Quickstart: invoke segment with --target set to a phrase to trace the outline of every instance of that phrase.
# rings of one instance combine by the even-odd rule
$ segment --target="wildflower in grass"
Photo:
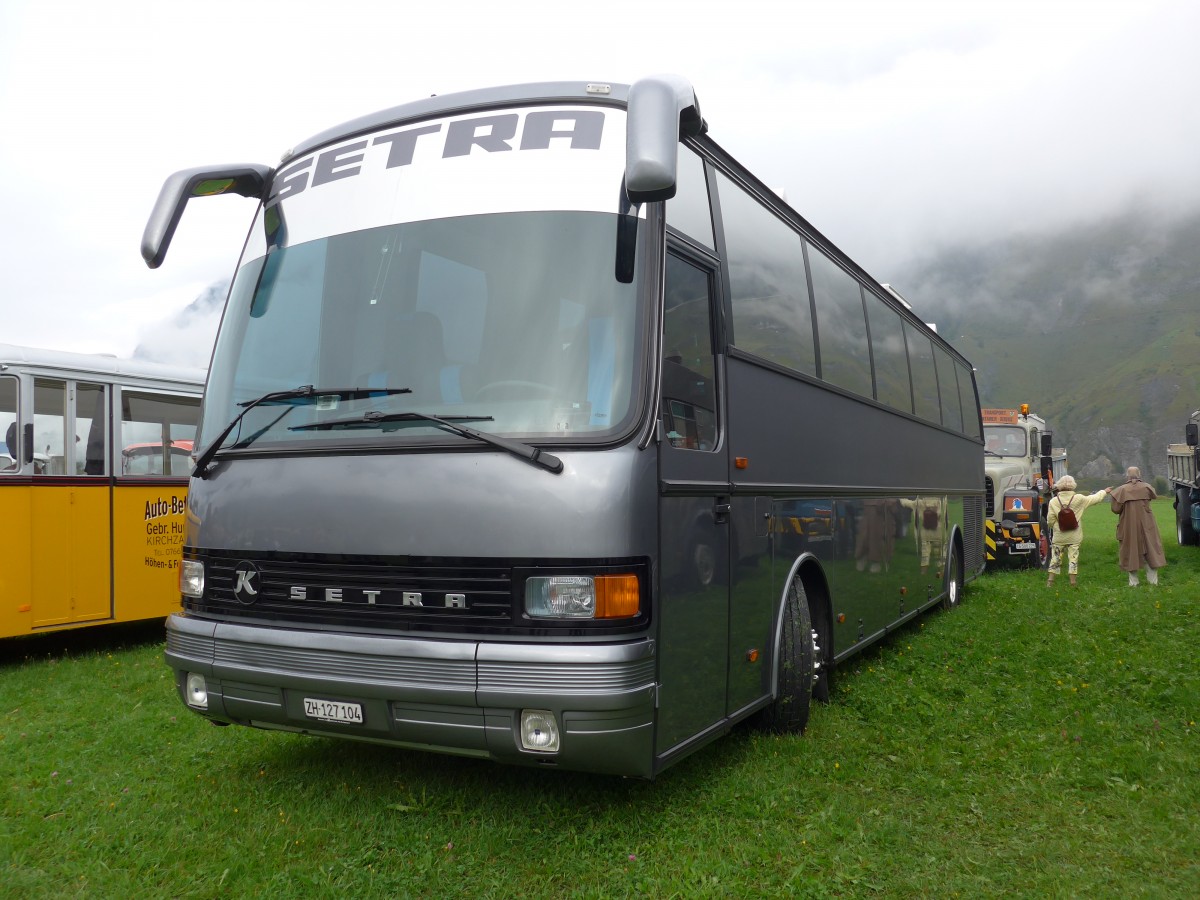
[[[631,853],[627,855],[630,862],[636,861],[637,858],[635,853]]]

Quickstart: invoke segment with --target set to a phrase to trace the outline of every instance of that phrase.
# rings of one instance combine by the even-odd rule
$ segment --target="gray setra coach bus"
[[[709,138],[691,85],[671,75],[622,84],[544,83],[431,97],[347,123],[300,144],[276,167],[241,165],[184,170],[166,180],[141,248],[150,267],[159,266],[188,199],[230,192],[260,200],[216,340],[196,446],[181,581],[184,611],[168,619],[166,654],[184,704],[211,720],[511,762],[648,778],[751,716],[776,731],[803,731],[812,698],[828,700],[835,665],[933,605],[953,606],[982,567],[983,461],[979,405],[971,367],[952,347]]]

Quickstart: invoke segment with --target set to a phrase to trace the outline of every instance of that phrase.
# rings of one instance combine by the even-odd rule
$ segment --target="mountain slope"
[[[983,247],[948,249],[911,266],[903,290],[926,320],[934,322],[975,366],[983,405],[1013,407],[1025,401],[1044,416],[1055,430],[1055,444],[1068,447],[1071,472],[1110,481],[1127,465],[1139,465],[1147,477],[1165,474],[1165,444],[1181,440],[1186,418],[1200,403],[1200,213],[1169,220],[1138,210],[1108,221],[1077,227],[1066,233],[1018,236]]]

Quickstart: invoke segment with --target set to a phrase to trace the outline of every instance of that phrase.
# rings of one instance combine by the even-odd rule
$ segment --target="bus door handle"
[[[721,524],[728,522],[731,509],[731,505],[727,498],[718,498],[714,506],[714,519],[716,523]]]

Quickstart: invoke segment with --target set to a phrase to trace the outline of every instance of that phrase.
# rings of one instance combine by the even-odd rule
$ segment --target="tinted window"
[[[945,426],[961,432],[963,429],[962,412],[958,392],[958,387],[954,361],[946,350],[940,346],[935,346],[935,353],[942,421]]]
[[[941,423],[941,413],[937,387],[937,380],[931,339],[906,320],[905,325],[916,415],[935,423]]]
[[[666,202],[666,223],[711,249],[714,245],[711,215],[702,159],[688,148],[680,146],[678,157],[677,192],[675,197]]]
[[[876,396],[880,402],[905,412],[912,413],[912,396],[903,324],[900,314],[870,291],[866,295],[875,378]]]
[[[867,397],[872,397],[871,366],[860,283],[810,243],[808,249],[817,319],[818,344],[821,358],[821,376],[824,380]]]
[[[733,325],[733,343],[741,349],[805,374],[816,375],[812,319],[800,236],[790,227],[725,177],[719,174],[717,179],[720,198],[731,292]]]
[[[967,435],[977,438],[981,437],[980,428],[980,415],[974,387],[973,375],[969,368],[960,363],[956,363],[958,378],[959,391],[963,420],[963,430]]]
[[[715,365],[711,339],[710,282],[708,272],[672,255],[667,256],[663,336],[664,355],[662,384],[664,429],[672,446],[688,449],[711,450],[716,447],[717,429],[716,422]]]

